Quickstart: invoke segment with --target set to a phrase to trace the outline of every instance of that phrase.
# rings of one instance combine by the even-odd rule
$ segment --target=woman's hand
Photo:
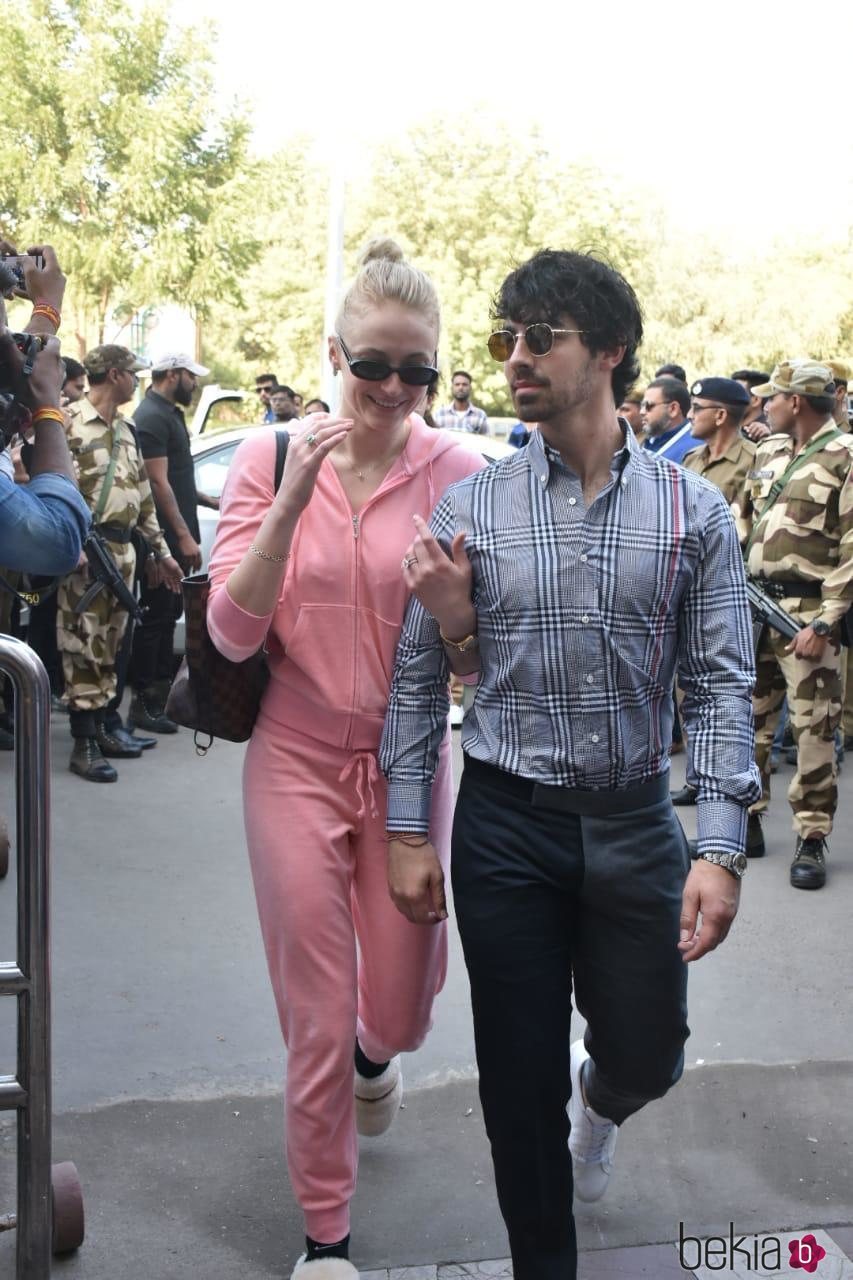
[[[445,551],[419,515],[414,515],[416,534],[403,560],[403,576],[407,588],[437,621],[443,634],[453,639],[460,639],[473,632],[475,616],[471,599],[472,585],[472,567],[464,547],[465,533],[456,534],[452,540],[450,557]]]
[[[421,924],[437,924],[447,918],[443,871],[434,848],[430,842],[415,846],[408,843],[409,838],[396,840],[390,835],[388,845],[388,878],[390,895],[397,909],[411,922]]]
[[[273,509],[278,509],[279,514],[299,515],[309,503],[324,458],[347,436],[354,424],[353,419],[343,419],[324,414],[312,414],[306,420],[304,430],[290,436],[281,485],[274,501]]]

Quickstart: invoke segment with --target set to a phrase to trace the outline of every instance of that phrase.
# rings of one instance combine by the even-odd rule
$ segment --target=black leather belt
[[[801,579],[771,579],[753,576],[751,580],[768,596],[777,601],[786,598],[822,598],[822,586],[820,582]]]
[[[112,524],[101,524],[96,527],[98,532],[106,541],[121,544],[128,544],[132,539],[134,531],[134,527],[125,527]]]
[[[498,787],[504,792],[528,802],[534,807],[570,812],[583,816],[605,816],[642,809],[660,802],[668,797],[670,778],[666,772],[639,784],[618,790],[607,789],[591,790],[571,788],[538,783],[503,770],[466,754],[464,758],[465,774]]]

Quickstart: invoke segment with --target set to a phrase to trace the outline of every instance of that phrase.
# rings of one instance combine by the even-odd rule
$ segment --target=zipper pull
[[[356,540],[359,535],[359,515],[352,515],[353,535]]]

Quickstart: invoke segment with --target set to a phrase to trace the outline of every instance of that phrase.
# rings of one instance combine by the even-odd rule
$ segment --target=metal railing
[[[49,1280],[52,1248],[51,1130],[49,824],[50,806],[49,744],[50,686],[42,661],[26,644],[3,635],[0,639],[0,670],[12,680],[15,706],[15,760],[17,879],[17,961],[0,963],[0,996],[13,995],[18,999],[16,1075],[0,1077],[0,1110],[17,1109],[17,1280]]]

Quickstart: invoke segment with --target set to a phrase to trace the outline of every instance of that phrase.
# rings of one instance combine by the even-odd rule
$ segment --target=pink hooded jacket
[[[261,716],[334,746],[358,751],[377,750],[385,718],[397,646],[408,597],[401,571],[401,559],[414,534],[413,513],[428,519],[434,506],[449,485],[483,467],[485,461],[445,433],[431,429],[415,414],[406,448],[359,514],[354,516],[333,464],[323,461],[312,498],[297,523],[278,606],[263,618],[248,613],[232,600],[224,584],[245,555],[274,497],[275,431],[255,430],[237,449],[229,469],[210,566],[211,589],[208,607],[208,628],[215,646],[229,659],[240,662],[266,643],[272,677],[263,701]]]

